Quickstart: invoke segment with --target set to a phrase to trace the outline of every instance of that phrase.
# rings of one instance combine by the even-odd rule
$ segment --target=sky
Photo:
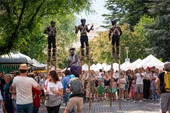
[[[86,18],[87,19],[87,23],[92,24],[96,24],[100,26],[100,25],[104,25],[103,20],[104,22],[104,17],[101,15],[106,14],[110,13],[109,12],[104,6],[105,4],[105,0],[92,0],[91,9],[94,10],[95,10],[95,12],[90,14],[85,14],[87,13],[83,12],[79,15],[76,16],[80,19],[82,18]]]

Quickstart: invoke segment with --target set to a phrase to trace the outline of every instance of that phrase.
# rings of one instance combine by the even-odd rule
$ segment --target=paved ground
[[[120,111],[119,107],[119,103],[118,101],[114,102],[113,103],[112,107],[110,107],[110,105],[109,101],[95,102],[92,103],[92,107],[93,108],[89,109],[89,103],[85,103],[83,109],[83,113],[160,113],[160,105],[159,101],[154,101],[148,100],[150,101],[136,102],[136,103],[132,101],[122,101],[122,108]],[[43,106],[41,106],[40,111],[40,113],[47,113],[46,108]],[[63,113],[65,107],[63,106],[61,106],[60,111],[60,113]]]

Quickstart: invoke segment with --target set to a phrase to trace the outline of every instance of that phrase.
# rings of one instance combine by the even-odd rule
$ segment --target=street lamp
[[[128,51],[129,47],[125,47],[126,51],[127,59],[128,57]]]

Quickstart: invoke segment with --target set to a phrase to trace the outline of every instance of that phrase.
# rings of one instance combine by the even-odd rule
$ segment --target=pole
[[[55,67],[55,71],[57,71],[57,46],[55,49],[55,59],[54,63]]]
[[[80,64],[82,70],[83,63],[82,52],[82,48],[80,46]],[[81,74],[80,78],[83,84],[83,74],[81,70]]]
[[[121,47],[119,50],[119,60],[118,58],[119,66],[119,108],[121,111],[122,108],[120,96],[120,51]]]
[[[113,62],[114,58],[113,53],[113,46],[111,42],[111,76],[110,89],[111,89],[110,92],[110,107],[112,107],[112,90],[113,76]]]
[[[88,58],[87,56],[88,64],[88,68],[89,78],[91,78],[90,65],[90,47],[88,50]],[[89,107],[91,110],[91,103],[92,105],[91,98],[91,89],[90,85],[91,87],[90,83],[91,85],[91,80],[89,80],[89,86],[90,84],[89,88],[90,86],[90,92],[89,90],[90,95],[89,100]]]

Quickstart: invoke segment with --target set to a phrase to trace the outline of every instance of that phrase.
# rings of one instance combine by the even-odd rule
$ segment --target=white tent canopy
[[[131,63],[127,62],[125,62],[121,65],[121,69],[126,71],[131,68]]]
[[[146,68],[149,67],[155,66],[156,68],[163,69],[164,65],[165,64],[158,59],[152,55],[147,56],[144,60],[143,58],[142,64],[142,67]]]
[[[138,59],[132,63],[131,64],[130,69],[134,70],[134,69],[142,67],[142,60],[140,59]]]
[[[82,70],[88,71],[88,66],[89,65],[85,64],[82,66]]]
[[[33,64],[32,65],[36,67],[46,67],[46,65],[39,63],[37,60],[33,59],[32,60]]]

